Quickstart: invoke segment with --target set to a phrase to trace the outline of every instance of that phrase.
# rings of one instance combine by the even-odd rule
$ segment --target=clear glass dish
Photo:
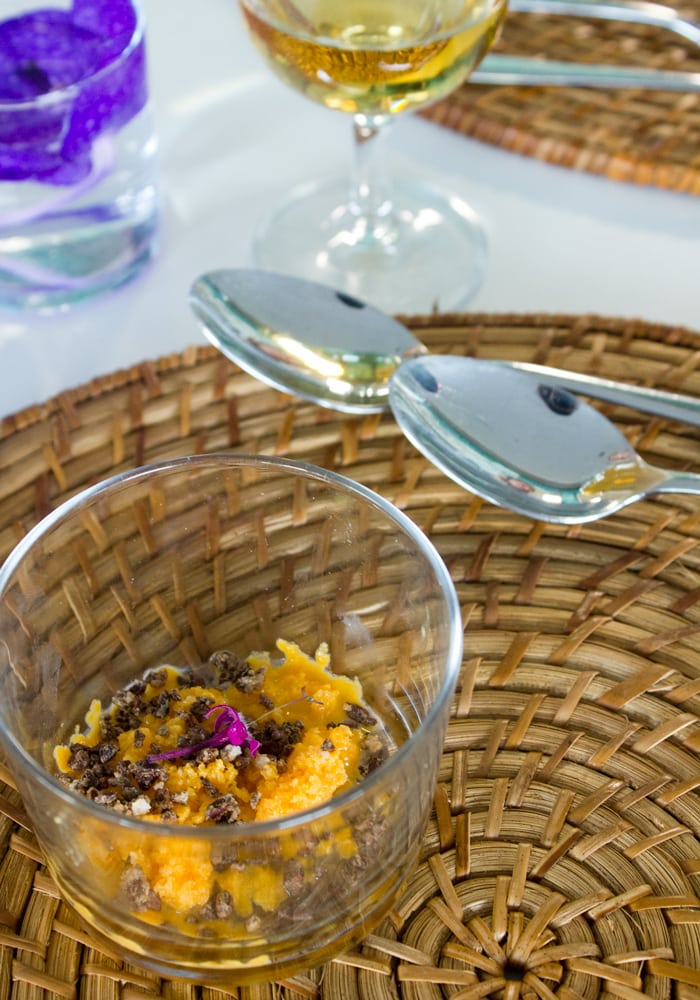
[[[462,630],[456,593],[440,554],[408,518],[375,493],[332,473],[287,460],[219,454],[179,459],[121,474],[80,493],[47,517],[17,546],[0,571],[0,740],[57,885],[98,941],[136,963],[162,974],[213,984],[277,979],[326,960],[363,937],[388,909],[415,862],[430,809],[452,694],[461,662]],[[327,642],[334,673],[357,677],[392,749],[387,760],[351,789],[313,809],[271,821],[192,827],[119,814],[64,787],[53,773],[52,750],[81,724],[93,697],[106,702],[118,690],[153,666],[199,667],[215,650],[272,650],[279,637],[294,641],[308,653]],[[124,870],[141,863],[158,872],[157,906],[146,892],[138,907],[124,887]],[[218,916],[206,905],[225,884],[232,904]]]

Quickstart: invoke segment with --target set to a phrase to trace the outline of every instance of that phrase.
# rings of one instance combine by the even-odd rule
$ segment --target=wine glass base
[[[465,202],[428,184],[396,179],[393,185],[393,212],[369,229],[364,219],[348,206],[348,185],[339,181],[308,184],[294,190],[288,199],[264,221],[254,238],[253,252],[257,267],[324,283],[361,299],[389,313],[411,313],[447,312],[463,307],[477,291],[483,279],[487,252],[486,233],[477,215]]]

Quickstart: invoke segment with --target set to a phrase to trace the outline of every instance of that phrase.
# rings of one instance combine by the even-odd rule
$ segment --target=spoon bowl
[[[664,492],[700,494],[700,475],[670,472],[647,464],[633,449],[625,437],[604,415],[568,391],[543,384],[530,374],[492,362],[453,357],[430,356],[405,362],[393,375],[389,386],[392,411],[405,436],[444,473],[470,491],[498,505],[536,519],[556,523],[582,523],[605,517],[649,494]]]
[[[389,406],[389,377],[404,360],[428,353],[426,349],[403,324],[358,299],[321,284],[256,270],[222,270],[203,275],[191,286],[190,304],[210,342],[239,366],[272,387],[339,411],[354,414],[386,411]]]

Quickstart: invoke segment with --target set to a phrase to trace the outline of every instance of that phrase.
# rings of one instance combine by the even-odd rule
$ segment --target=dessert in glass
[[[12,552],[0,571],[0,742],[57,886],[98,942],[158,974],[212,984],[276,980],[326,960],[361,939],[388,911],[417,857],[431,805],[452,695],[461,661],[462,631],[456,592],[439,553],[411,521],[380,496],[334,473],[282,459],[216,454],[177,459],[120,474],[79,493],[39,523]]]

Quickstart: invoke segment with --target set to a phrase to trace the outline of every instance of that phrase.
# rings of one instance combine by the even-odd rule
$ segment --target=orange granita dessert
[[[234,824],[272,820],[317,806],[354,785],[387,757],[386,745],[364,701],[359,681],[332,674],[325,644],[310,658],[293,643],[278,640],[279,662],[266,653],[253,653],[244,659],[225,651],[215,653],[199,671],[165,665],[149,671],[118,692],[105,709],[98,700],[91,703],[84,728],[77,727],[68,742],[53,748],[59,781],[100,805],[154,823],[197,825]],[[276,909],[288,894],[288,874],[300,862],[288,859],[286,880],[271,876],[260,866],[229,865],[203,848],[201,858],[177,853],[170,844],[159,850],[132,837],[127,850],[113,852],[104,864],[121,866],[117,876],[133,910],[150,919],[193,919],[249,918],[254,911]],[[344,847],[339,841],[333,848],[350,857],[357,848],[350,837]]]
[[[277,645],[284,658],[273,666],[269,654],[252,654],[244,660],[228,652],[216,652],[201,673],[164,666],[151,671],[119,692],[105,711],[97,700],[89,708],[84,732],[75,731],[69,743],[55,747],[54,756],[62,781],[98,803],[145,819],[193,824],[270,820],[318,805],[352,785],[378,763],[383,745],[374,731],[377,723],[362,701],[359,682],[330,673],[328,651],[323,645],[311,659],[294,644],[280,640]]]

